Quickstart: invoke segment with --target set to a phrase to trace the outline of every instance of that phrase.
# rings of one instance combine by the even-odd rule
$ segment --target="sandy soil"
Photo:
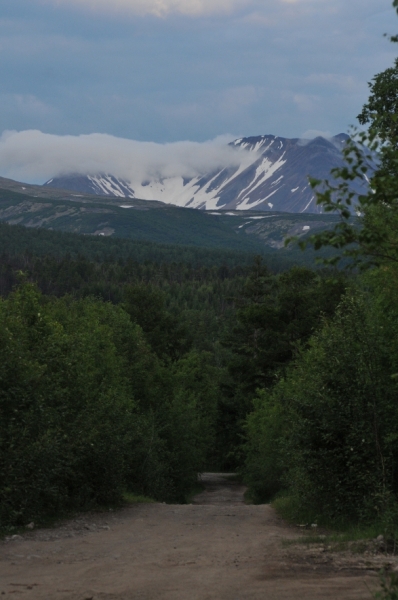
[[[28,531],[22,536],[0,542],[0,594],[4,597],[55,600],[268,600],[372,599],[370,591],[377,583],[376,571],[390,558],[381,554],[362,556],[333,552],[320,543],[309,547],[298,544],[286,545],[286,540],[294,540],[304,533],[298,528],[289,526],[279,519],[269,505],[253,506],[243,504],[244,487],[222,474],[204,474],[203,479],[205,490],[195,497],[192,505],[140,504],[116,511],[83,515],[54,529]]]

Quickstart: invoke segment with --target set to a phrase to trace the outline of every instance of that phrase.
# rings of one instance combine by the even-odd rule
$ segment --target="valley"
[[[203,211],[177,207],[158,202],[135,199],[125,200],[115,197],[102,197],[90,194],[75,194],[46,187],[36,186],[0,179],[0,220],[13,225],[23,225],[30,228],[41,228],[97,236],[121,238],[159,243],[188,245],[238,250],[256,253],[283,251],[285,237],[295,236],[302,238],[312,233],[332,227],[339,218],[334,215],[322,214],[249,211]]]

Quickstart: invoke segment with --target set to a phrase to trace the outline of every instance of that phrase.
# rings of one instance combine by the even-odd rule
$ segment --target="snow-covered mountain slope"
[[[107,174],[68,175],[51,179],[43,185],[79,192],[126,198],[138,198],[146,200],[157,200],[178,206],[210,210],[233,210],[282,211],[296,213],[317,213],[321,210],[316,204],[314,194],[308,182],[308,176],[320,179],[330,178],[331,169],[342,165],[342,148],[348,136],[341,134],[329,139],[320,137],[310,140],[288,139],[271,135],[243,138],[234,141],[232,145],[246,150],[248,155],[243,163],[236,167],[222,169],[189,179],[182,177],[172,177],[147,181],[126,181]]]

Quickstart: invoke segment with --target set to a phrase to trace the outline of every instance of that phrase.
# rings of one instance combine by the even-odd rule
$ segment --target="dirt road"
[[[0,595],[5,598],[61,600],[271,600],[372,599],[367,586],[374,587],[376,580],[375,571],[368,570],[383,565],[384,556],[364,557],[331,552],[321,544],[310,548],[300,544],[286,545],[286,540],[293,540],[302,535],[301,531],[282,522],[269,505],[253,506],[243,504],[244,487],[220,474],[205,474],[204,478],[205,490],[189,505],[142,504],[126,508],[121,511],[84,515],[55,529],[31,531],[21,537],[0,542]]]

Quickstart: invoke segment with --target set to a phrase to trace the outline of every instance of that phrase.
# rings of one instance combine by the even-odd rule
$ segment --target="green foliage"
[[[380,574],[380,578],[381,590],[373,594],[374,600],[398,600],[398,577],[397,573],[393,572],[387,572],[383,569]]]
[[[29,195],[0,188],[0,204],[2,211],[7,211],[7,219],[17,217],[20,224],[35,227],[50,228],[55,231],[73,232],[92,236],[96,236],[100,233],[130,240],[151,242],[158,244],[176,244],[195,247],[222,248],[244,252],[261,252],[262,243],[252,236],[237,233],[229,223],[204,211],[167,205],[160,203],[147,203],[128,210],[120,207],[119,202],[100,197],[82,200],[74,196],[73,200],[46,196],[45,202]]]
[[[325,321],[322,328],[312,336],[307,349],[302,350],[286,374],[269,393],[260,392],[254,410],[247,420],[246,477],[256,495],[264,499],[283,489],[287,489],[300,510],[312,515],[313,519],[337,523],[347,521],[378,521],[386,534],[391,534],[397,526],[395,506],[398,487],[396,428],[397,418],[395,373],[397,364],[396,329],[397,316],[395,307],[387,306],[385,293],[378,294],[378,300],[374,301],[376,281],[367,278],[367,292],[350,290],[342,301],[333,319]],[[391,270],[387,273],[378,273],[377,285],[382,279],[391,281]]]
[[[248,415],[245,426],[246,440],[245,448],[246,461],[244,469],[244,479],[250,490],[250,496],[254,502],[266,502],[274,498],[283,488],[287,462],[284,455],[283,440],[288,436],[289,423],[284,412],[282,405],[273,394],[265,390],[259,390],[258,394],[253,403],[253,411]]]
[[[299,349],[305,345],[324,315],[332,314],[345,288],[345,278],[337,274],[319,274],[302,267],[295,267],[288,272],[274,277],[259,260],[255,264],[244,286],[242,297],[238,300],[239,308],[233,318],[235,323],[226,332],[223,342],[230,352],[228,366],[230,380],[225,384],[226,396],[221,405],[223,427],[225,436],[223,445],[232,455],[235,448],[235,464],[241,460],[236,451],[240,446],[243,433],[242,426],[246,416],[252,410],[252,400],[258,388],[269,388],[283,375],[284,371]]]
[[[149,498],[145,496],[134,494],[129,492],[125,492],[123,495],[123,501],[129,504],[143,504],[154,503],[155,501],[151,498]]]
[[[368,101],[363,107],[362,111],[357,117],[360,124],[369,126],[369,131],[379,136],[382,141],[392,143],[396,146],[398,139],[397,119],[398,111],[398,59],[396,59],[393,66],[376,75],[368,85],[371,93]]]
[[[342,303],[333,322],[327,325],[313,338],[310,349],[302,356],[286,385],[285,400],[290,405],[295,423],[290,438],[292,466],[289,472],[290,486],[300,498],[302,503],[309,505],[318,515],[337,520],[343,518],[363,520],[377,518],[387,505],[390,491],[390,483],[394,478],[394,462],[388,438],[393,432],[391,425],[397,418],[394,402],[395,390],[389,375],[390,360],[378,322],[369,311],[361,297],[348,295]]]
[[[217,443],[217,421],[219,417],[220,386],[223,379],[224,371],[222,367],[213,365],[213,358],[212,353],[194,350],[187,354],[174,365],[174,371],[177,385],[181,393],[191,398],[196,408],[196,425],[198,430],[195,442],[199,460],[198,471],[203,471],[214,459]]]
[[[72,259],[83,258],[90,261],[103,262],[133,261],[137,263],[180,263],[189,264],[193,267],[218,267],[224,265],[228,268],[248,264],[252,261],[253,255],[250,251],[203,246],[199,247],[177,244],[156,243],[148,240],[135,240],[118,237],[108,237],[85,235],[61,231],[53,231],[40,228],[31,228],[0,222],[0,255],[9,257],[22,256],[28,261],[34,256],[64,260],[66,256]],[[282,269],[285,263],[281,258]]]
[[[186,352],[187,348],[186,333],[181,325],[175,317],[165,310],[165,294],[159,289],[149,285],[142,284],[138,284],[134,286],[128,286],[125,290],[125,298],[124,307],[134,323],[135,322],[141,327],[145,334],[148,341],[152,348],[160,358],[176,360]]]
[[[219,370],[211,365],[211,355],[192,353],[175,362],[172,369],[152,351],[143,331],[122,308],[90,298],[76,300],[68,296],[58,299],[42,296],[32,284],[24,283],[6,299],[0,302],[0,525],[18,525],[72,509],[78,509],[119,501],[128,493],[170,501],[183,501],[196,481],[197,473],[203,469],[214,442],[214,424],[217,412]]]
[[[279,265],[276,274],[257,260],[249,270],[247,258],[217,250],[211,252],[173,246],[156,246],[143,243],[26,230],[0,225],[0,290],[3,298],[0,302],[0,501],[2,524],[21,524],[63,512],[140,496],[157,500],[184,502],[196,485],[197,473],[207,468],[233,468],[242,463],[244,422],[258,387],[269,387],[282,378],[294,356],[304,347],[324,316],[332,315],[346,284],[338,273],[317,273],[301,267],[282,273]],[[285,439],[291,424],[270,390],[259,393],[254,405],[263,415],[258,423],[252,416],[246,430],[252,438],[246,447],[255,459],[247,469],[256,500],[273,495],[284,483],[288,469]],[[17,286],[17,270],[25,271],[25,282]]]
[[[2,233],[0,224],[0,254],[3,249],[11,253],[17,245],[19,254],[23,243],[31,252],[61,256],[68,252],[74,255],[75,251],[93,259],[95,249],[98,256],[131,257],[145,256],[151,260],[180,261],[183,255],[184,261],[213,263],[223,256],[229,264],[249,262],[253,253],[265,255],[274,270],[287,269],[296,262],[309,264],[313,263],[312,251],[304,254],[293,247],[288,251],[275,249],[283,246],[283,238],[292,228],[301,229],[300,223],[309,224],[317,230],[330,227],[336,220],[335,215],[323,215],[274,213],[250,226],[247,221],[248,211],[238,211],[232,218],[228,212],[213,213],[195,209],[183,208],[135,199],[134,208],[127,210],[120,207],[119,199],[86,195],[83,199],[63,194],[47,188],[31,190],[32,194],[0,188],[0,209],[4,218],[27,226],[29,233],[21,227],[14,226],[8,236],[9,244],[2,244]],[[84,240],[71,232],[85,235]],[[44,231],[48,226],[53,231]]]
[[[23,523],[23,519],[59,510],[113,501],[117,498],[123,485],[124,452],[135,405],[128,393],[128,385],[122,373],[123,363],[118,356],[110,329],[100,317],[94,303],[86,302],[80,305],[72,328],[69,311],[63,301],[52,306],[44,301],[32,286],[25,285],[0,305],[1,357],[0,391],[1,413],[1,503],[1,520]],[[61,313],[69,315],[63,320]]]
[[[305,343],[316,327],[323,315],[331,315],[344,290],[344,278],[336,273],[333,277],[329,274],[318,274],[303,267],[295,267],[288,272],[275,277],[258,261],[246,281],[241,302],[236,317],[238,322],[224,342],[234,350],[234,358],[230,368],[235,380],[235,385],[239,385],[244,391],[252,394],[259,387],[268,386],[275,381],[275,377],[290,361],[299,345]]]

